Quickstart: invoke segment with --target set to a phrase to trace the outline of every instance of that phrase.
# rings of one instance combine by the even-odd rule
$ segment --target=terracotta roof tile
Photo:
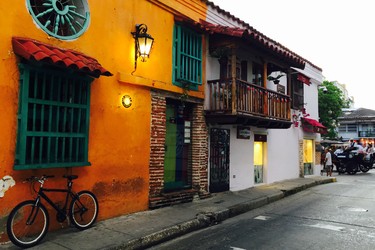
[[[68,49],[63,49],[34,40],[28,38],[12,37],[12,44],[14,53],[28,60],[32,61],[43,62],[54,65],[73,69],[87,74],[94,77],[99,77],[100,75],[109,76],[113,76],[110,72],[101,66],[99,62],[95,59],[80,52]]]
[[[234,37],[243,38],[256,41],[263,47],[272,51],[280,56],[293,61],[300,66],[304,66],[306,60],[296,54],[278,43],[260,33],[254,29],[248,28],[250,29],[240,29],[242,28],[224,26],[210,23],[204,20],[199,20],[201,21],[195,25],[200,25],[200,28],[211,34],[217,34],[226,35]]]
[[[357,119],[374,118],[375,116],[375,110],[373,110],[365,108],[359,108],[355,110],[354,110],[351,112],[343,112],[343,116],[339,118],[345,119],[349,119],[347,120],[353,119]]]
[[[269,41],[270,45],[269,46],[274,48],[276,52],[280,50],[280,49],[286,51],[295,57],[298,57],[299,59],[300,60],[308,63],[317,69],[321,71],[322,71],[322,69],[311,62],[301,57],[284,46],[268,37],[262,33],[258,31],[247,23],[225,10],[216,5],[212,2],[208,0],[200,0],[204,2],[209,6],[210,6],[217,11],[225,15],[235,21],[246,27],[251,31],[250,36],[252,36],[256,39],[260,39],[255,37],[263,37],[263,41]],[[271,44],[276,44],[276,48],[274,45]]]

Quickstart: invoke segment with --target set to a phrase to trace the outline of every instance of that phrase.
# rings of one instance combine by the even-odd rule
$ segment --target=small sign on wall
[[[250,127],[238,126],[237,127],[237,139],[250,139],[250,136],[251,132]]]
[[[285,86],[278,84],[277,87],[277,92],[280,93],[285,94]]]
[[[261,134],[254,134],[254,141],[263,142],[267,142],[267,135]]]

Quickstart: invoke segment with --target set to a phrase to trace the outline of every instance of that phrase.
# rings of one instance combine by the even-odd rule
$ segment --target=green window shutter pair
[[[174,29],[173,60],[173,83],[178,86],[189,85],[191,89],[197,89],[197,85],[202,85],[202,35],[195,32],[194,31],[180,25],[176,24]]]
[[[49,70],[24,64],[19,65],[20,71],[20,86],[17,139],[15,163],[14,169],[27,169],[82,166],[91,165],[88,161],[88,138],[90,106],[90,88],[91,78],[55,70]]]

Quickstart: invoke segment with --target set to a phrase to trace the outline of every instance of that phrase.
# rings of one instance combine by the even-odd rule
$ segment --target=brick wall
[[[205,121],[203,104],[198,104],[194,106],[193,113],[192,143],[193,153],[192,163],[193,171],[193,177],[192,181],[193,185],[199,192],[200,197],[202,198],[208,195],[208,147],[208,129]]]
[[[152,198],[159,195],[163,189],[164,169],[165,142],[166,128],[166,101],[165,97],[159,96],[156,94],[152,94],[152,98],[151,123],[151,138],[150,163],[149,167],[150,173],[150,180],[149,197]]]
[[[205,198],[209,196],[208,187],[208,173],[207,169],[208,161],[208,138],[207,129],[204,116],[203,103],[198,103],[193,105],[192,136],[192,155],[191,168],[192,188],[190,189],[167,193],[163,193],[164,183],[164,164],[165,148],[164,150],[166,131],[166,96],[157,92],[152,92],[151,129],[151,142],[150,165],[149,164],[150,174],[149,203],[149,208],[156,208],[186,202],[191,202],[198,194],[200,198]]]

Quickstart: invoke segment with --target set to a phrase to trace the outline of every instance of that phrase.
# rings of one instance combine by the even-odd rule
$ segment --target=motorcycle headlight
[[[348,157],[351,158],[353,158],[354,155],[350,153]]]

